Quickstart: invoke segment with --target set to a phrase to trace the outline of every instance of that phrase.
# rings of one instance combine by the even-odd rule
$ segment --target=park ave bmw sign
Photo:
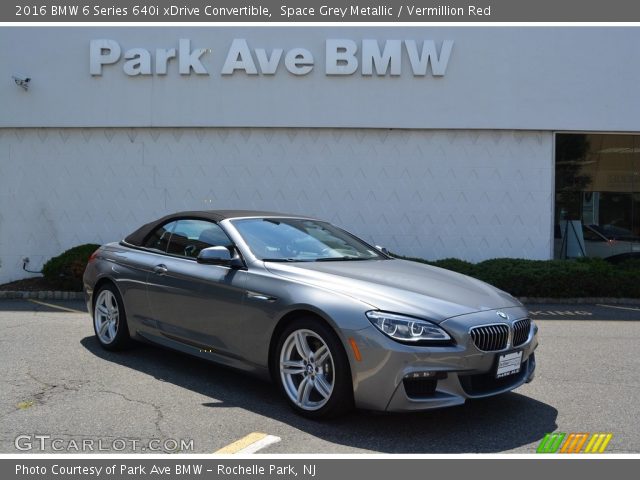
[[[238,73],[249,75],[275,75],[283,69],[295,76],[309,75],[316,65],[316,59],[310,49],[296,47],[285,50],[281,48],[264,49],[252,46],[246,39],[234,39],[227,51],[204,47],[194,48],[190,39],[178,39],[177,47],[150,49],[137,47],[124,49],[115,39],[91,39],[89,51],[90,75],[101,76],[106,68],[120,68],[128,76],[166,75],[175,70],[181,75],[212,75],[211,60],[221,54],[224,61],[218,73],[224,76],[230,76]],[[409,67],[405,72],[411,72],[413,76],[422,77],[429,75],[440,77],[445,75],[454,42],[450,40],[437,41],[431,40],[392,40],[380,41],[372,39],[364,39],[358,42],[350,39],[326,39],[324,47],[324,75],[351,75],[359,71],[363,76],[399,76],[403,73],[402,63],[408,61]]]

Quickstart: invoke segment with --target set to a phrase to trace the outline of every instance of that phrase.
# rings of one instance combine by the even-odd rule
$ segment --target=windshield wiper
[[[372,258],[353,257],[347,256],[343,256],[341,257],[328,257],[316,259],[313,261],[319,262],[340,261],[358,261],[371,260]]]
[[[315,261],[312,259],[306,259],[286,258],[264,258],[266,259],[262,259],[262,261],[267,262],[308,262]]]
[[[339,257],[327,257],[315,259],[309,259],[287,258],[267,258],[261,260],[267,262],[319,262],[342,261],[357,261],[372,260],[373,258],[352,257],[348,256],[343,256]]]

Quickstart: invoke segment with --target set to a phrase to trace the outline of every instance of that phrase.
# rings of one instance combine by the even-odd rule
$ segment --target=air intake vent
[[[403,382],[406,394],[410,398],[427,398],[433,395],[436,390],[438,380],[434,377],[432,378],[404,378]]]
[[[478,349],[485,351],[497,351],[506,348],[509,332],[509,327],[505,324],[496,324],[492,325],[486,325],[472,328],[470,333],[473,340]]]

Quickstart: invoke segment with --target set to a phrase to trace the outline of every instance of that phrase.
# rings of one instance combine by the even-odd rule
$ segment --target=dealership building
[[[38,270],[44,261],[77,244],[117,241],[143,224],[173,211],[211,209],[255,209],[304,214],[328,220],[398,254],[434,259],[454,257],[475,261],[498,257],[548,259],[557,256],[610,256],[640,249],[640,29],[623,27],[354,27],[246,27],[136,27],[0,27],[0,284],[24,277],[22,258],[30,258],[29,268]]]

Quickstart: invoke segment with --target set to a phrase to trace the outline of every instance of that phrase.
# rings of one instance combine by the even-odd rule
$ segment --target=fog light
[[[410,379],[419,378],[429,378],[442,379],[447,378],[447,373],[445,372],[423,371],[419,372],[413,372],[405,376],[405,378],[412,378]]]

